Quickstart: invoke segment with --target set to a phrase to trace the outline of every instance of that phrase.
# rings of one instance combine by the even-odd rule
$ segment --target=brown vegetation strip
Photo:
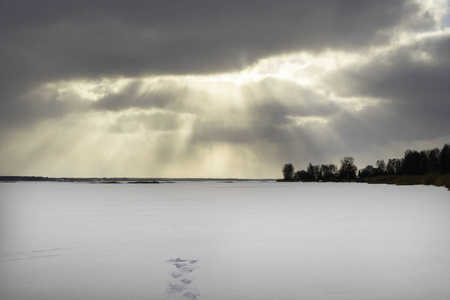
[[[450,174],[439,175],[437,174],[429,174],[427,175],[418,175],[414,176],[408,175],[399,175],[385,176],[371,177],[358,180],[360,182],[364,182],[374,184],[381,184],[385,183],[385,184],[408,185],[425,185],[444,186],[450,190]]]

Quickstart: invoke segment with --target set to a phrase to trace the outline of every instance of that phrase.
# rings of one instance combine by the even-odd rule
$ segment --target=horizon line
[[[25,175],[27,176],[17,175],[0,175],[0,181],[9,179],[12,180],[16,179],[18,180],[22,180],[26,179],[38,181],[48,181],[55,180],[53,181],[62,180],[77,180],[81,181],[86,180],[99,180],[97,181],[107,180],[128,181],[133,180],[137,181],[152,180],[159,180],[164,181],[168,180],[183,181],[195,180],[199,181],[201,180],[205,181],[220,180],[230,180],[243,181],[248,180],[252,181],[263,180],[276,180],[279,178],[248,178],[226,177],[128,177],[124,176],[116,177],[118,176],[110,177],[70,177],[62,176],[64,177],[42,176],[33,176]]]

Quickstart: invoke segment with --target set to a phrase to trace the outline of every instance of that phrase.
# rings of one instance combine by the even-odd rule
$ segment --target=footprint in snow
[[[192,284],[194,280],[192,273],[198,268],[197,263],[199,262],[196,260],[192,260],[177,258],[168,260],[165,262],[169,264],[176,269],[171,272],[171,278],[166,291],[168,295],[175,299],[188,300],[199,300],[199,294],[194,285]]]

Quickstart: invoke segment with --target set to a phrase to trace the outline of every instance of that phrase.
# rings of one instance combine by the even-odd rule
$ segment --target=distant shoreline
[[[389,175],[359,179],[356,179],[355,182],[359,182],[373,184],[382,184],[405,185],[422,185],[445,186],[450,192],[450,174],[428,174],[426,175]]]
[[[123,183],[136,184],[151,184],[164,183],[187,182],[219,182],[223,183],[244,182],[289,182],[293,183],[306,182],[317,182],[315,181],[290,181],[282,179],[253,179],[231,178],[139,178],[117,177],[87,177],[89,178],[77,177],[73,178],[69,177],[54,177],[32,176],[0,176],[0,182],[7,182],[11,183],[18,182],[59,182],[78,183],[119,184]],[[357,178],[352,180],[336,181],[322,181],[325,182],[352,182],[357,183],[380,184],[405,185],[430,185],[439,187],[444,185],[450,192],[450,175],[446,174],[436,175],[429,174],[429,175],[390,175],[367,178]]]
[[[358,178],[348,180],[336,181],[312,181],[314,180],[300,181],[278,179],[277,182],[290,182],[294,183],[301,182],[316,182],[321,183],[332,182],[355,183],[379,184],[402,185],[430,185],[440,187],[446,187],[450,192],[450,174],[428,174],[426,175],[388,175],[372,177]]]
[[[25,182],[75,182],[98,183],[121,183],[125,182],[132,183],[150,183],[163,182],[165,183],[177,181],[197,181],[199,182],[204,181],[235,182],[253,181],[266,182],[276,181],[276,179],[253,179],[231,178],[145,178],[123,177],[55,177],[33,176],[0,176],[0,182],[16,182],[20,181]]]

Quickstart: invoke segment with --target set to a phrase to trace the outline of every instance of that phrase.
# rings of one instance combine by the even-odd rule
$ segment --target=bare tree
[[[339,175],[341,179],[352,179],[356,178],[356,174],[357,168],[354,164],[354,159],[351,157],[345,157],[340,161],[341,163],[341,167],[339,171]]]
[[[288,163],[284,165],[282,169],[283,176],[285,181],[292,181],[294,178],[294,168],[292,164],[290,163]]]
[[[377,168],[376,172],[377,174],[375,175],[382,175],[386,173],[386,165],[384,160],[383,159],[381,160],[377,160],[376,164]]]
[[[324,165],[324,164],[320,166],[320,173],[322,180],[327,181],[333,181],[336,179],[337,175],[337,169],[336,165],[332,164]]]
[[[402,166],[402,161],[401,159],[397,159],[393,158],[395,159],[389,159],[386,168],[386,170],[389,175],[397,175],[401,172]]]

